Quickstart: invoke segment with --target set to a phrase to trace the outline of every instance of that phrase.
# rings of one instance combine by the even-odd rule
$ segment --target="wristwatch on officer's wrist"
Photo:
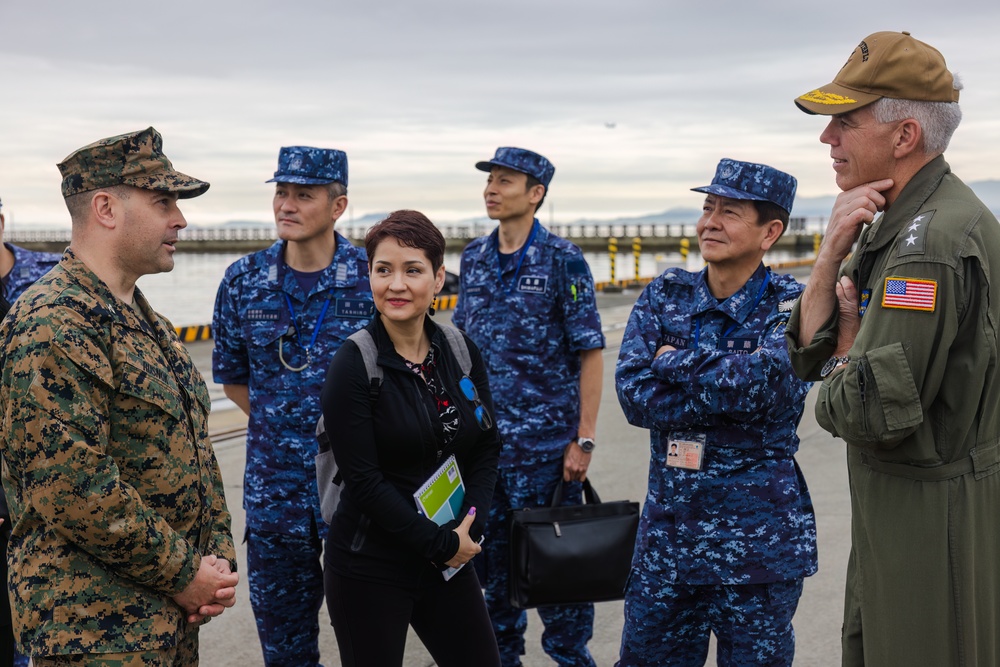
[[[846,365],[849,361],[849,356],[833,356],[825,363],[820,372],[820,376],[823,380],[830,375],[835,369],[843,365]]]
[[[593,438],[583,437],[577,437],[577,443],[580,447],[585,453],[589,453],[593,452],[596,446],[596,442]]]

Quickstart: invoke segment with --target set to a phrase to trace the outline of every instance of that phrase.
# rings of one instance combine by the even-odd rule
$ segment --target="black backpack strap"
[[[447,340],[452,352],[458,361],[461,369],[464,375],[469,375],[472,368],[471,356],[464,335],[455,327],[448,325],[441,325],[440,327]]]

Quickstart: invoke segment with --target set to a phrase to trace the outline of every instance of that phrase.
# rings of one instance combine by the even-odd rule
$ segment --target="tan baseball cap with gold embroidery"
[[[958,102],[960,92],[955,88],[953,75],[947,68],[944,57],[937,49],[912,37],[909,32],[878,32],[867,37],[858,45],[832,82],[795,98],[796,105],[805,112],[811,114],[832,115],[846,113],[865,106],[883,97],[919,101]]]

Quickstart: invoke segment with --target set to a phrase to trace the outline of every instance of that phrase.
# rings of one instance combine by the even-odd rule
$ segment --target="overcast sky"
[[[302,144],[345,149],[350,161],[350,216],[415,207],[441,223],[482,215],[481,191],[486,177],[473,166],[501,145],[525,146],[548,156],[557,167],[542,221],[647,214],[677,206],[698,207],[701,197],[688,188],[709,183],[721,156],[765,162],[798,176],[802,196],[836,193],[827,148],[817,142],[825,121],[798,111],[791,99],[831,80],[861,38],[879,30],[904,30],[940,49],[967,86],[961,96],[964,119],[946,156],[956,172],[967,181],[1000,178],[1000,2],[867,2],[607,0],[436,0],[348,1],[176,0],[146,3],[0,0],[0,191],[9,225],[68,225],[55,165],[74,149],[100,138],[154,125],[164,136],[165,151],[179,170],[213,183],[207,194],[182,205],[190,224],[271,219],[271,178],[280,146]]]

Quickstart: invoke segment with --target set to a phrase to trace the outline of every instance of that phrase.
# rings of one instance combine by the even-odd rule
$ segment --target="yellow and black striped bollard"
[[[640,278],[640,259],[642,244],[642,239],[637,236],[632,238],[632,248],[634,260],[634,277],[633,282],[638,285]]]

